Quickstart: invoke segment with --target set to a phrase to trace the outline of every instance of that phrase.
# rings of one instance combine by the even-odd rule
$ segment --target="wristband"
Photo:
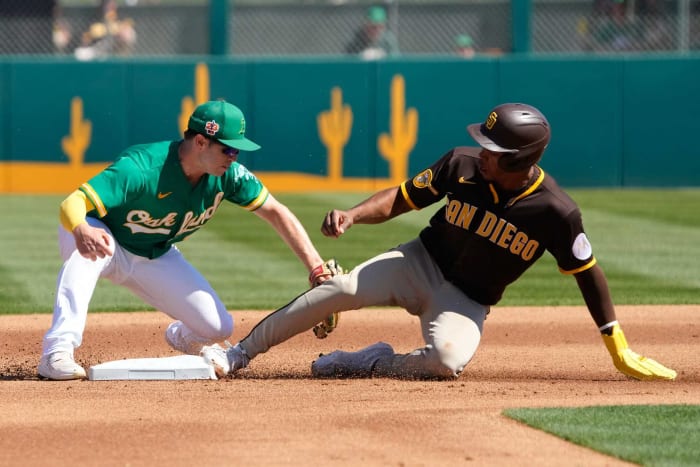
[[[324,265],[323,263],[312,269],[309,275],[308,279],[310,283],[313,283],[315,278],[320,275],[324,272]]]
[[[617,320],[614,320],[604,325],[599,327],[599,331],[602,332],[618,324],[619,324]]]

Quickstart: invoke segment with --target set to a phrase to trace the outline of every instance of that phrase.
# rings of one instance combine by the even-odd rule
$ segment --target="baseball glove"
[[[334,312],[329,316],[321,322],[314,326],[312,330],[315,336],[319,339],[323,339],[327,337],[337,326],[339,319],[339,312]]]
[[[327,261],[313,269],[309,276],[309,282],[312,288],[322,284],[321,278],[329,279],[337,275],[346,273],[343,269],[333,257]],[[313,327],[313,332],[316,337],[320,339],[326,338],[337,326],[339,319],[339,312],[335,312]]]

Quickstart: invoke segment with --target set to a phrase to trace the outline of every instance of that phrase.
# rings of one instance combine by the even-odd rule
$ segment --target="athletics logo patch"
[[[210,120],[212,121],[206,122],[205,127],[207,134],[212,136],[216,134],[220,129],[220,125],[214,120]]]

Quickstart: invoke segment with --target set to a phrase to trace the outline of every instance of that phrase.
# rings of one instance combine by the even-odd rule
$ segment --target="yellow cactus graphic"
[[[203,63],[198,63],[195,69],[195,98],[187,96],[182,99],[181,108],[181,112],[179,116],[179,130],[186,130],[189,118],[196,106],[210,100],[210,82],[209,71],[207,65]]]
[[[349,105],[343,105],[342,98],[342,90],[338,87],[333,87],[331,91],[331,110],[322,112],[317,117],[317,124],[320,138],[327,150],[328,156],[328,175],[331,180],[340,180],[342,177],[342,171],[343,149],[349,139],[353,121],[353,113]]]
[[[87,120],[83,120],[83,103],[82,99],[78,97],[74,97],[71,101],[70,122],[70,132],[68,136],[63,137],[61,143],[63,151],[68,158],[70,166],[79,166],[83,163],[86,150],[90,146],[92,125],[91,121]]]
[[[405,85],[404,78],[400,75],[395,75],[392,80],[391,91],[390,134],[382,133],[378,139],[378,148],[381,156],[389,162],[390,179],[397,184],[402,182],[408,177],[408,161],[409,155],[416,142],[418,126],[418,114],[415,108],[410,108],[405,114]]]

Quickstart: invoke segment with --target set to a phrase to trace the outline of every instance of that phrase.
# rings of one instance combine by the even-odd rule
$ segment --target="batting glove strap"
[[[326,278],[326,280],[336,275],[343,274],[344,271],[334,258],[332,258],[315,267],[310,273],[308,278],[310,286],[314,288],[324,282],[319,280],[322,278]]]
[[[675,379],[677,375],[676,371],[666,367],[654,360],[640,355],[632,351],[629,347],[623,332],[619,325],[614,324],[611,335],[602,334],[603,340],[616,368],[622,373],[630,377],[640,380],[654,380],[658,379],[667,380],[671,380]]]

